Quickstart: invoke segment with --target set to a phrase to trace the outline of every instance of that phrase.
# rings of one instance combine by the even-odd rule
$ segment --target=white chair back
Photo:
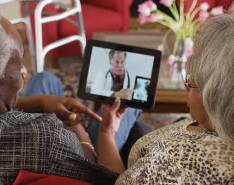
[[[38,3],[35,10],[35,26],[36,44],[37,66],[37,72],[43,72],[44,70],[44,62],[46,54],[51,50],[74,41],[79,41],[82,50],[82,54],[83,54],[86,43],[85,30],[84,32],[83,18],[82,18],[80,1],[78,0],[73,0],[74,2],[74,6],[70,7],[70,8],[60,1],[62,0],[43,0]],[[77,25],[79,30],[76,35],[71,35],[65,38],[56,41],[45,46],[43,46],[43,41],[42,26],[43,24],[68,18],[70,16],[75,14],[77,17]],[[63,8],[64,8],[65,11],[54,15],[46,16],[46,17],[42,15],[44,7],[48,5],[49,4],[55,4]]]
[[[24,10],[24,17],[21,17],[13,19],[10,20],[12,24],[16,24],[23,23],[25,25],[26,29],[26,34],[27,36],[29,49],[31,62],[33,74],[36,70],[36,66],[35,55],[35,50],[34,46],[32,30],[31,25],[31,23],[28,11],[25,8]],[[18,0],[0,0],[0,4],[4,4],[12,2]],[[26,7],[26,5],[27,1],[26,1],[22,3],[24,3],[24,7]]]

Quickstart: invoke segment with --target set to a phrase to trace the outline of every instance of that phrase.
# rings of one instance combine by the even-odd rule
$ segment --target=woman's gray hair
[[[198,86],[202,92],[203,102],[207,113],[217,132],[220,137],[233,143],[234,139],[234,14],[227,14],[215,17],[205,22],[200,31],[195,39],[194,50],[194,54],[189,60],[189,71],[191,74],[194,81]]]

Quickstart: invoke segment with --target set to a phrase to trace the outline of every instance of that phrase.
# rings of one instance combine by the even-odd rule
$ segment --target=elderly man
[[[72,125],[81,121],[81,113],[86,114],[97,120],[101,119],[100,117],[76,100],[53,96],[46,96],[40,95],[18,100],[19,94],[23,86],[24,77],[22,69],[22,62],[24,51],[21,39],[13,25],[7,20],[0,16],[0,108],[0,184],[12,184],[14,181],[20,169],[24,169],[39,173],[51,174],[70,177],[93,183],[99,182],[102,184],[111,184],[115,179],[117,174],[102,168],[89,161],[87,157],[92,158],[92,149],[88,143],[89,139],[87,135],[81,134],[78,139],[75,134],[65,129],[63,123],[59,120],[63,120],[67,125]],[[29,113],[24,113],[28,111],[33,112],[54,112],[60,119],[53,114]],[[15,110],[15,108],[26,111],[24,112]],[[85,147],[90,152],[84,152]]]

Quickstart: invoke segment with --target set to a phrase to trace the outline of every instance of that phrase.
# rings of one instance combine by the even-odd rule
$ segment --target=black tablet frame
[[[154,62],[151,76],[150,80],[150,84],[147,101],[143,101],[131,100],[121,99],[121,104],[122,106],[126,106],[144,109],[153,109],[155,104],[156,90],[157,85],[158,81],[160,67],[161,61],[161,51],[152,49],[139,47],[116,43],[103,41],[93,40],[88,40],[86,44],[85,53],[84,51],[83,61],[79,83],[77,94],[78,97],[82,99],[95,101],[99,102],[108,103],[112,104],[114,102],[115,98],[92,94],[90,93],[86,93],[86,88],[87,80],[89,69],[91,59],[92,49],[94,47],[100,47],[110,49],[114,49],[116,50],[129,52],[141,54],[152,56],[154,57]]]

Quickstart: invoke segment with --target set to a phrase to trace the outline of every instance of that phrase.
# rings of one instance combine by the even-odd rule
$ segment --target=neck
[[[18,97],[14,94],[10,92],[12,91],[8,91],[3,87],[1,87],[0,96],[0,112],[2,113],[10,111],[15,105],[16,101],[16,97]],[[9,93],[4,93],[7,92]]]
[[[0,101],[0,113],[2,113],[7,112],[11,110],[11,108],[4,103],[5,102]]]
[[[110,72],[115,76],[121,76],[121,77],[125,75],[125,69],[122,74],[117,74],[113,72],[113,70]]]
[[[214,128],[209,124],[210,125],[202,124],[197,122],[193,122],[195,123],[189,125],[187,128],[188,131],[205,132],[203,131],[214,131]]]

